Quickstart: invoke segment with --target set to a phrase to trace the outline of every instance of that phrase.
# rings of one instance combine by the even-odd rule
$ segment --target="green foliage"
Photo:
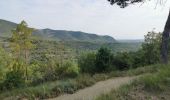
[[[36,85],[35,87],[31,87],[25,90],[23,90],[26,96],[31,96],[34,100],[36,97],[41,98],[45,98],[54,96],[58,95],[62,93],[74,93],[76,90],[90,86],[96,82],[102,80],[117,76],[122,76],[137,75],[145,73],[155,72],[158,68],[142,67],[139,66],[145,66],[145,65],[158,63],[160,59],[160,50],[161,33],[157,34],[154,32],[149,32],[145,37],[145,41],[142,45],[142,48],[136,52],[136,44],[120,43],[102,43],[79,41],[70,41],[60,42],[44,40],[32,40],[31,37],[32,29],[28,27],[26,23],[23,20],[16,28],[13,32],[12,36],[10,39],[11,44],[9,49],[8,46],[5,50],[0,48],[0,85],[1,89],[10,89],[23,87],[24,85],[31,86]],[[162,86],[157,86],[157,83],[160,83],[167,72],[163,72],[162,77],[157,78],[157,77],[142,79],[148,81],[144,84],[150,88],[156,87],[162,88]],[[52,84],[48,88],[48,84],[52,81],[61,80],[63,81],[56,82]],[[14,61],[11,60],[10,53],[11,48],[13,50],[12,55]],[[128,52],[126,51],[134,49],[134,52]],[[24,77],[28,77],[26,83],[25,82]],[[33,44],[37,46],[31,50],[33,46]],[[90,50],[94,52],[84,53]],[[120,51],[118,53],[112,54],[116,51]],[[83,55],[79,55],[82,51]],[[4,51],[7,49],[8,53]],[[132,69],[136,67],[138,69]],[[72,79],[67,80],[71,77]],[[108,74],[105,73],[112,72]],[[48,81],[49,83],[44,83]],[[43,86],[39,84],[45,85]]]
[[[147,36],[146,34],[145,37],[145,41],[142,45],[142,49],[144,54],[143,58],[145,63],[148,64],[152,64],[161,62],[160,61],[160,53],[161,41],[162,37],[161,35],[163,34],[159,33],[156,33],[152,31],[153,32],[148,32]]]
[[[0,48],[0,83],[4,78],[7,71],[8,71],[12,60],[10,55],[1,47]]]
[[[135,69],[131,69],[131,71],[114,71],[110,73],[106,74],[107,73],[99,74],[90,75],[88,74],[80,74],[76,77],[72,79],[64,79],[51,82],[47,82],[36,86],[31,86],[18,89],[16,89],[2,93],[1,95],[0,93],[0,98],[12,97],[16,98],[17,97],[21,98],[36,99],[42,99],[55,97],[64,93],[71,93],[71,94],[77,91],[78,90],[94,84],[99,81],[108,79],[109,78],[124,76],[128,76],[137,75],[145,73],[156,72],[158,68],[162,67],[163,66],[155,65],[153,66],[148,66],[140,68]],[[118,92],[117,96],[121,95]],[[122,89],[125,90],[127,91],[127,89]],[[111,95],[115,95],[115,93]],[[110,96],[110,95],[111,94],[107,95]],[[115,100],[113,99],[112,99],[110,100]],[[126,93],[125,91],[124,93]],[[128,87],[129,89],[129,86]]]
[[[93,74],[96,70],[96,65],[95,64],[96,58],[96,54],[92,52],[90,53],[83,54],[79,57],[78,62],[79,67],[81,70],[81,72],[89,73]]]
[[[132,60],[133,60],[130,54],[126,52],[122,52],[124,53],[119,53],[115,56],[113,60],[113,65],[117,68],[115,69],[121,70],[130,69],[128,68],[132,67]]]
[[[33,46],[31,38],[31,35],[33,30],[32,28],[28,28],[28,26],[26,22],[24,21],[21,22],[21,23],[17,25],[16,29],[12,30],[12,34],[13,33],[11,38],[10,39],[12,51],[14,59],[20,60],[24,60],[25,64],[24,68],[25,70],[24,69],[25,75],[25,79],[28,80],[28,70],[27,66],[28,68],[29,58],[29,52],[30,50]]]
[[[145,37],[145,41],[142,45],[142,48],[139,50],[135,52],[119,52],[114,55],[111,52],[108,48],[103,48],[103,47],[98,50],[96,54],[92,53],[85,54],[79,58],[78,63],[80,68],[82,72],[90,73],[101,72],[106,72],[116,70],[114,69],[121,70],[128,70],[128,69],[140,67],[148,65],[155,64],[160,62],[160,51],[161,37],[161,33],[156,33],[152,31],[153,32],[149,32]]]
[[[23,76],[23,74],[24,76],[23,71],[11,71],[6,74],[6,78],[3,83],[4,87],[2,88],[9,89],[17,88],[25,86],[25,81]]]
[[[25,56],[26,51],[25,53],[25,51],[30,49],[31,47],[32,49],[31,36],[33,29],[29,28],[28,27],[26,22],[24,21],[23,21],[19,24],[18,24],[15,30],[12,30],[12,34],[13,32],[11,39],[11,46],[14,53],[16,53],[16,56],[20,58],[21,58],[21,55],[24,56]],[[24,55],[23,54],[24,52]]]
[[[65,76],[70,77],[74,77],[78,75],[79,73],[79,69],[77,65],[78,64],[76,64],[73,62],[69,61],[65,61],[62,65],[57,68],[56,69],[56,74],[57,72],[59,76],[62,77],[67,77]]]
[[[99,49],[96,55],[96,72],[106,72],[110,71],[110,70],[112,66],[111,64],[112,60],[113,57],[111,52],[110,49],[102,47],[102,48]]]
[[[126,74],[130,76],[141,75],[141,74],[152,73],[157,72],[160,67],[157,63],[156,65],[152,65],[148,66],[140,67],[133,69],[135,68],[127,70]]]
[[[23,70],[22,71],[23,65],[23,64],[19,62],[14,62],[13,66],[11,67],[13,67],[12,70],[7,72],[6,75],[6,76],[2,84],[1,85],[1,90],[5,90],[8,89],[6,90],[10,89],[22,87],[25,85],[25,82],[24,77],[25,79],[24,75],[25,77]]]
[[[156,65],[148,66],[145,67],[144,66],[145,70],[149,67],[149,74],[146,74],[135,80],[130,84],[128,85],[124,85],[120,87],[120,88],[116,90],[112,90],[110,93],[99,96],[96,100],[136,100],[141,99],[141,97],[142,95],[142,98],[147,99],[147,100],[152,98],[152,97],[157,99],[160,100],[162,99],[169,100],[169,96],[170,82],[169,77],[170,79],[170,69],[169,65],[165,65],[157,64]],[[154,71],[154,73],[151,71],[150,73],[150,69],[151,68],[153,70],[157,69],[157,71]],[[141,70],[140,68],[139,70]]]
[[[78,63],[81,70],[83,72],[92,74],[105,72],[112,71],[109,69],[113,69],[112,66],[111,61],[112,63],[113,55],[110,50],[110,49],[102,47],[101,47],[96,54],[92,52],[93,53],[87,53],[80,56],[78,60]]]
[[[33,70],[33,74],[37,76],[33,76],[33,78],[34,78],[32,83],[35,85],[43,83],[49,81],[54,81],[59,79],[70,78],[76,77],[79,73],[79,68],[77,64],[73,61],[65,61],[62,63],[60,63],[56,61],[51,59],[52,60],[48,60],[48,61],[45,65],[44,63],[42,64],[32,64],[34,65]]]
[[[72,79],[58,80],[56,81],[43,83],[43,84],[35,86],[26,87],[5,92],[1,94],[0,93],[0,98],[4,99],[4,98],[8,97],[12,97],[22,99],[20,98],[35,99],[43,99],[55,97],[64,93],[68,93],[71,94],[75,92],[80,89],[84,88],[88,86],[90,86],[101,80],[105,80],[107,78],[106,75],[102,74],[99,74],[92,76],[88,74],[82,74]]]
[[[170,69],[169,65],[165,66],[167,65],[161,65],[160,64],[161,68],[158,72],[159,73],[154,74],[150,74],[143,77],[139,80],[139,83],[144,85],[145,89],[150,91],[154,91],[165,90],[165,88],[167,88],[169,86],[170,82],[169,77],[170,79]]]
[[[145,63],[144,55],[144,51],[141,49],[135,52],[131,52],[129,53],[131,57],[132,61],[132,68],[142,67],[148,64]]]

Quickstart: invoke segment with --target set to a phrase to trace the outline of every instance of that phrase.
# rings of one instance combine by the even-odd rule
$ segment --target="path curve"
[[[65,94],[60,96],[56,98],[48,99],[49,100],[93,100],[100,95],[104,93],[108,93],[113,89],[115,89],[121,86],[121,85],[128,84],[134,79],[138,77],[119,77],[117,78],[109,79],[107,80],[98,82],[94,85],[93,86],[82,89],[73,94]]]

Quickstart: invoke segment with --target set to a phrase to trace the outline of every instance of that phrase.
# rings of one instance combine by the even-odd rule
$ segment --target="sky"
[[[152,0],[147,2],[128,6],[127,8],[123,9],[117,6],[118,5],[111,6],[107,0],[1,0],[0,7],[0,19],[4,19],[10,21],[18,23],[24,20],[27,22],[30,27],[38,28],[39,29],[48,28],[56,30],[65,30],[80,31],[102,35],[109,35],[117,39],[143,39],[145,34],[150,31],[154,30],[158,32],[162,32],[169,12],[170,5],[170,1],[166,0],[166,4],[156,6],[156,0]]]

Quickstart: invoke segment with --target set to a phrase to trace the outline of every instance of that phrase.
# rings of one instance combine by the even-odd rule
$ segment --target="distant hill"
[[[113,43],[117,41],[113,38],[113,37],[105,35],[106,36],[102,36],[94,34],[93,34],[77,31],[70,31],[60,30],[44,29],[35,29],[35,31],[33,33],[34,36],[36,36],[41,39],[49,40],[62,41],[60,40],[65,41],[76,41],[91,42],[95,42],[99,43],[97,42],[104,43]],[[12,22],[0,19],[0,36],[5,37],[7,37],[11,36],[11,30],[15,28],[16,28],[17,24]]]
[[[135,39],[133,40],[117,40],[117,42],[122,43],[140,43],[144,42],[144,39]]]
[[[0,19],[0,36],[5,37],[7,37],[11,35],[11,30],[15,28],[16,28],[16,26],[17,24],[12,22]]]

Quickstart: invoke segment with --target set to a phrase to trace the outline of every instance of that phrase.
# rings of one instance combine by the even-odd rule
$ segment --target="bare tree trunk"
[[[169,13],[167,21],[163,32],[162,39],[161,51],[161,55],[162,63],[167,64],[168,62],[168,44],[170,29],[170,10]]]

